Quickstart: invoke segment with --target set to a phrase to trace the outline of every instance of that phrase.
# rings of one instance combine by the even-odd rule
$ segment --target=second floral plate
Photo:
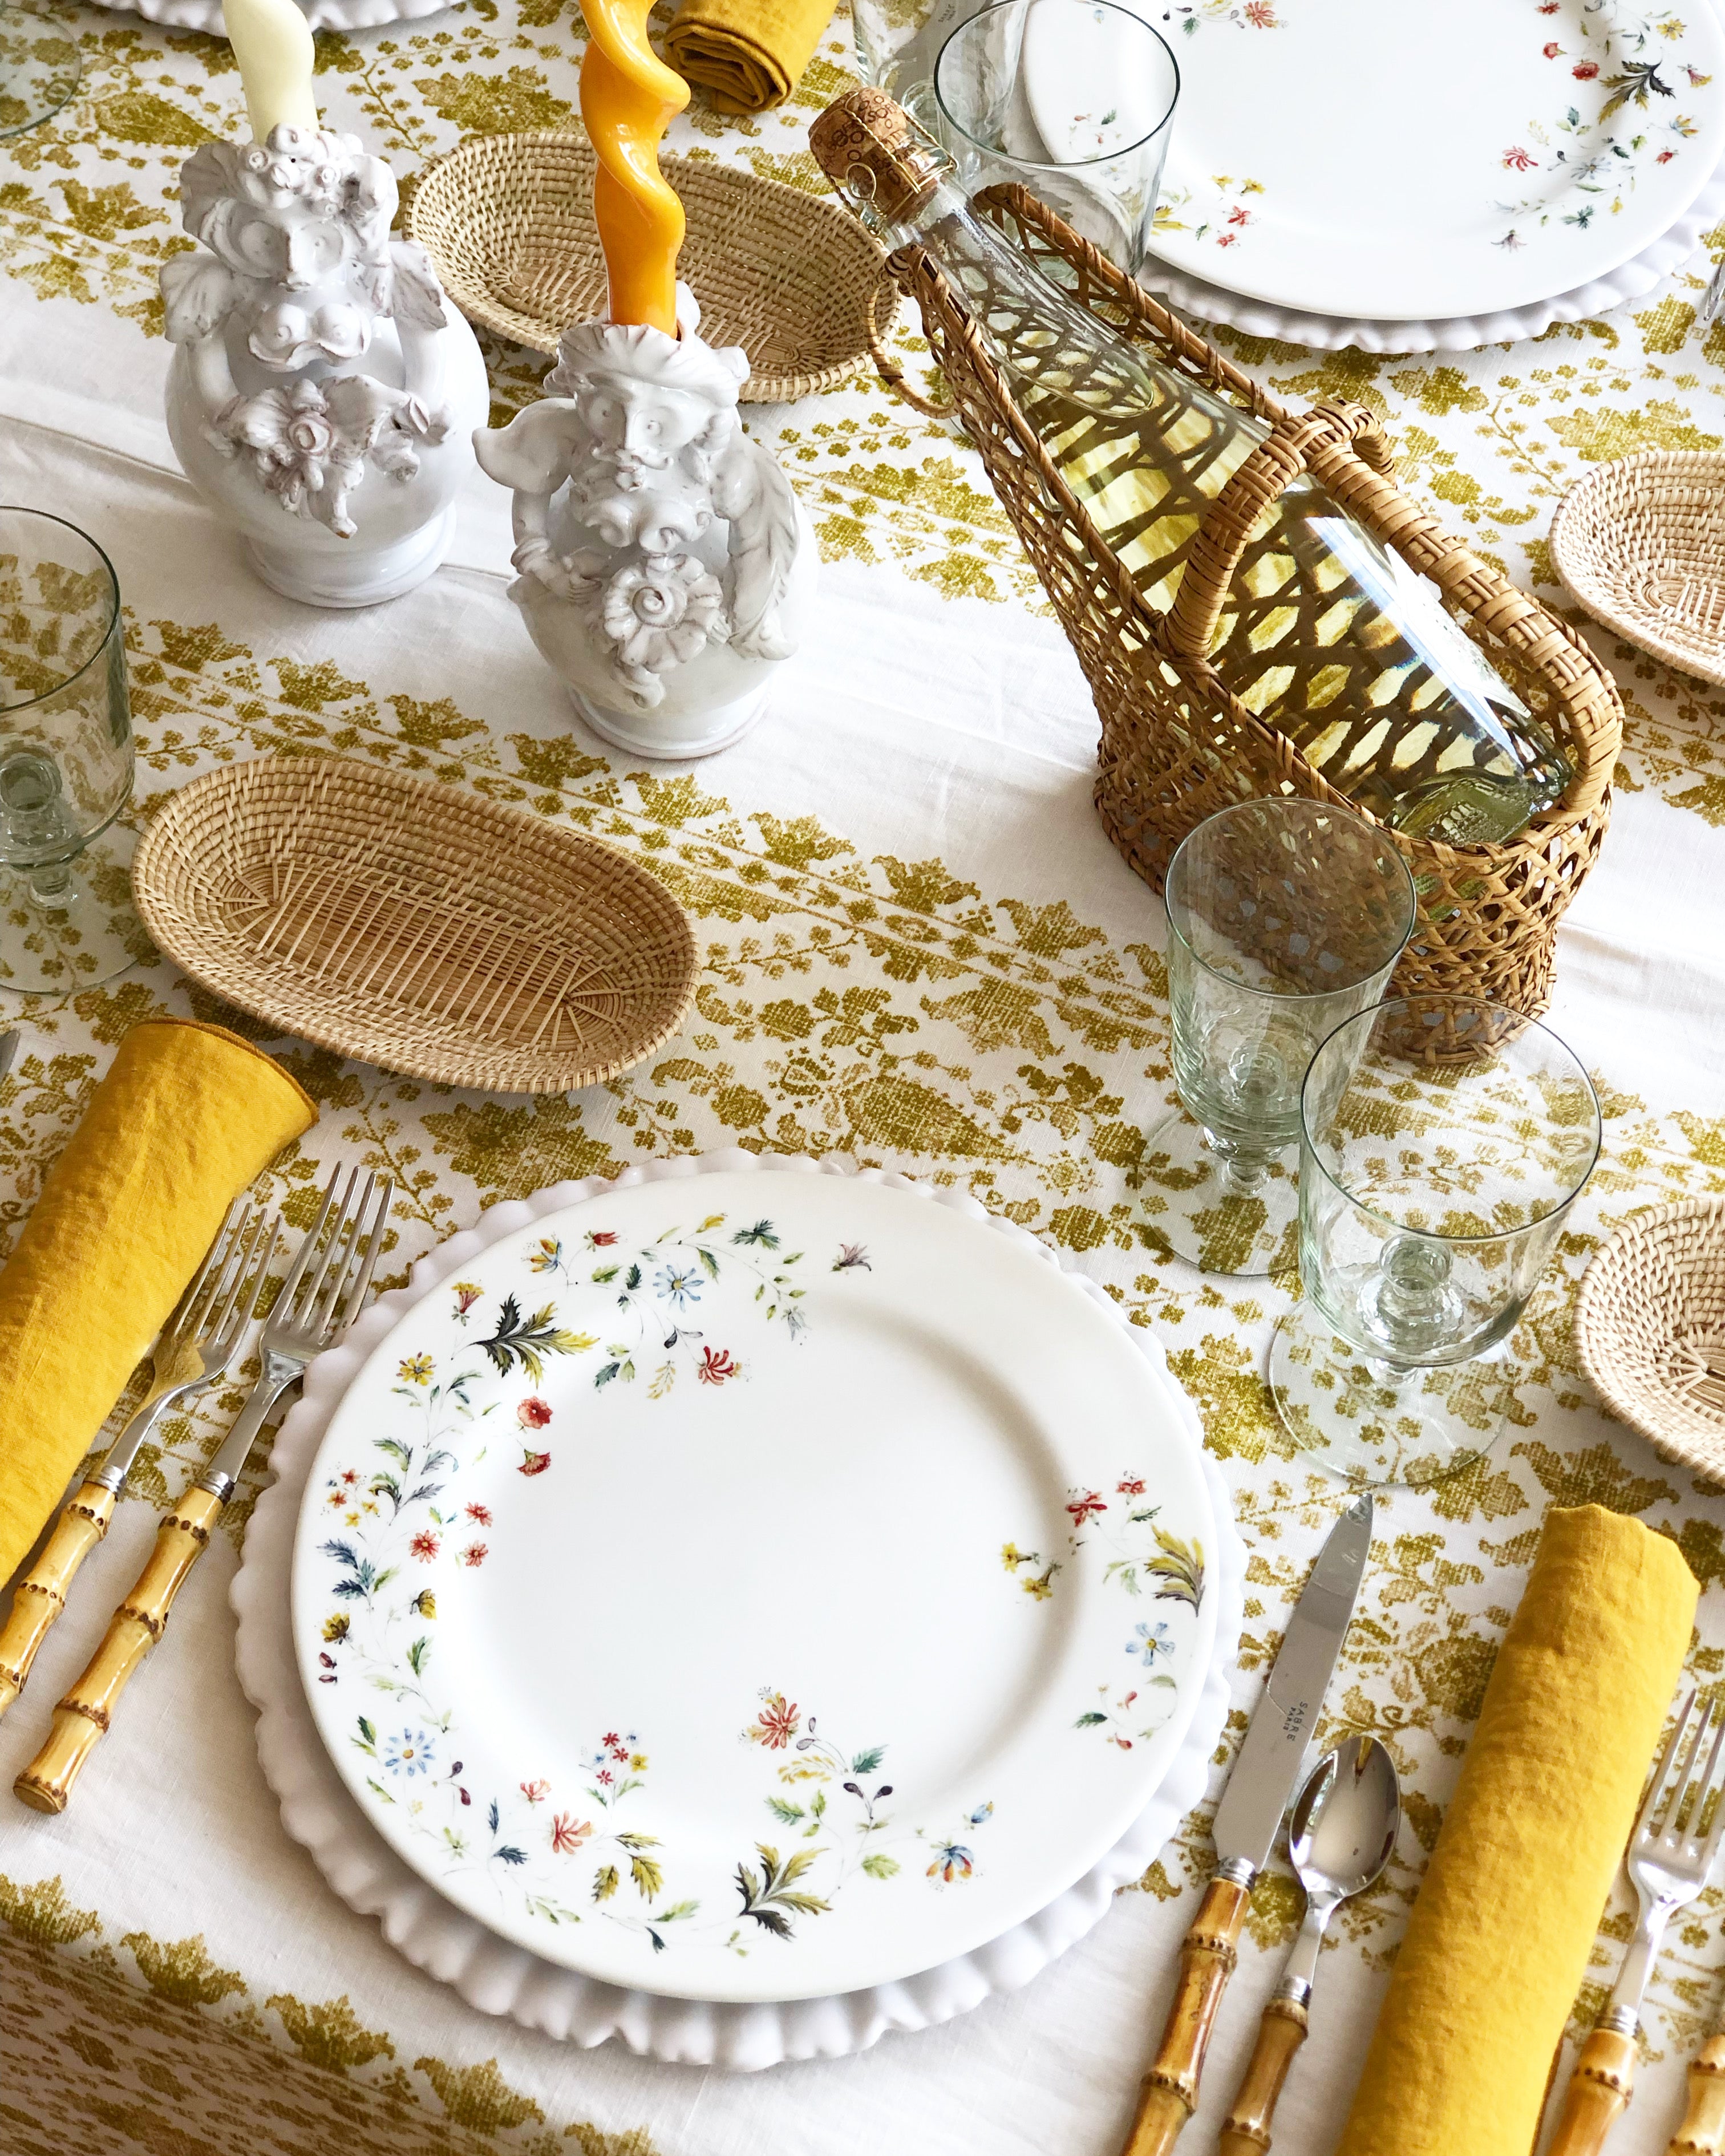
[[[1073,1281],[989,1224],[880,1184],[765,1170],[636,1186],[547,1218],[485,1250],[466,1276],[414,1307],[373,1353],[333,1414],[307,1485],[293,1563],[295,1645],[321,1735],[359,1806],[409,1866],[486,1926],[542,1957],[610,1982],[692,1999],[787,2000],[894,1981],[975,1948],[1052,1901],[1106,1851],[1153,1794],[1183,1742],[1215,1650],[1214,1519],[1196,1443],[1128,1337]]]

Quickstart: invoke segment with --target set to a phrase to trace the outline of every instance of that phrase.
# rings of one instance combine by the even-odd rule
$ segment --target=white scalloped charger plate
[[[312,29],[349,31],[371,28],[397,21],[418,20],[445,10],[452,0],[298,0]],[[225,36],[222,0],[99,0],[99,3],[119,12],[130,12],[165,26],[202,31],[218,36]]]
[[[1195,319],[1312,350],[1328,351],[1348,347],[1388,354],[1467,351],[1540,336],[1554,324],[1595,320],[1648,294],[1692,258],[1707,233],[1725,217],[1725,163],[1719,165],[1697,199],[1659,239],[1609,275],[1522,308],[1481,316],[1419,321],[1355,319],[1305,312],[1230,292],[1148,257],[1138,273],[1139,282]]]
[[[304,1399],[278,1437],[273,1463],[281,1478],[259,1501],[234,1589],[241,1681],[259,1710],[259,1754],[290,1833],[306,1844],[343,1899],[382,1917],[390,1941],[476,2005],[561,2037],[590,2044],[619,2034],[634,2048],[663,2058],[750,2066],[862,2049],[889,2028],[929,2025],[1024,1982],[1096,1922],[1117,1887],[1142,1870],[1204,1787],[1208,1760],[1227,1709],[1226,1655],[1212,1647],[1193,1711],[1148,1804],[1078,1881],[992,1940],[899,1981],[776,2005],[710,2004],[667,1997],[656,1967],[653,1992],[605,1984],[506,1941],[410,1871],[352,1802],[316,1736],[295,1671],[283,1609],[293,1527],[315,1452],[367,1353],[437,1285],[477,1272],[479,1255],[584,1199],[613,1199],[637,1184],[780,1169],[809,1177],[834,1168],[730,1154],[629,1171],[618,1184],[567,1185],[487,1214],[483,1230],[456,1237],[416,1268],[413,1287],[382,1299],[343,1346],[312,1370]],[[1198,1457],[1213,1521],[1214,1637],[1231,1644],[1239,1625],[1244,1561],[1219,1477],[1201,1454],[1196,1415],[1168,1378],[1157,1343],[1126,1323],[1101,1291],[1074,1278],[1068,1282],[1139,1354]],[[1009,1223],[988,1221],[1007,1242],[1052,1265],[1052,1253]],[[920,1194],[951,1214],[988,1220],[974,1202],[947,1192]],[[921,1187],[872,1172],[851,1183],[908,1193]],[[1008,1589],[1030,1573],[997,1563]],[[1106,1724],[1074,1733],[1108,1743]],[[977,1882],[974,1876],[941,1883],[947,1893]],[[1049,1605],[1033,1594],[1022,1599],[1032,1615]],[[1072,1558],[1101,1569],[1095,1548]],[[993,1818],[972,1829],[973,1844],[996,1824]],[[590,1204],[585,1218],[606,1233]]]
[[[1630,0],[1134,0],[1141,12],[1178,46],[1183,88],[1150,245],[1174,270],[1276,306],[1364,320],[1422,321],[1487,316],[1528,305],[1609,275],[1660,239],[1697,198],[1725,148],[1725,39],[1707,0],[1681,8]]]

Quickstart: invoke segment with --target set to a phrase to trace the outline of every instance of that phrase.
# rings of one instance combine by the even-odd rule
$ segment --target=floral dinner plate
[[[1177,49],[1183,82],[1151,245],[1159,259],[1209,284],[1308,314],[1419,322],[1491,316],[1576,290],[1635,258],[1679,221],[1715,171],[1725,146],[1725,40],[1708,0],[1645,8],[1631,0],[1129,0]]]
[[[293,1563],[295,1648],[320,1734],[360,1809],[406,1861],[459,1907],[542,1958],[618,1984],[695,1999],[790,2000],[894,1981],[975,1948],[1050,1903],[1109,1850],[1157,1789],[1190,1723],[1215,1650],[1214,1521],[1198,1448],[1163,1386],[1109,1313],[1009,1232],[882,1183],[764,1169],[644,1183],[542,1218],[482,1251],[465,1274],[413,1306],[371,1355],[332,1415],[305,1489]]]

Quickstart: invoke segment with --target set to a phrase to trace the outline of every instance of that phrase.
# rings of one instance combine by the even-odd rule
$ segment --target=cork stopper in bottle
[[[951,161],[920,129],[903,109],[880,90],[862,86],[837,99],[813,122],[809,137],[815,160],[841,193],[883,225],[891,226],[911,217],[953,168]]]

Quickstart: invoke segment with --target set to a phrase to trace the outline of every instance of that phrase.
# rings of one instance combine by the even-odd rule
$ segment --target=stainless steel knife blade
[[[1268,1858],[1319,1716],[1325,1691],[1348,1626],[1369,1552],[1373,1515],[1373,1498],[1368,1492],[1344,1513],[1330,1532],[1295,1607],[1265,1691],[1255,1708],[1216,1814],[1213,1836],[1222,1865],[1260,1871]]]

